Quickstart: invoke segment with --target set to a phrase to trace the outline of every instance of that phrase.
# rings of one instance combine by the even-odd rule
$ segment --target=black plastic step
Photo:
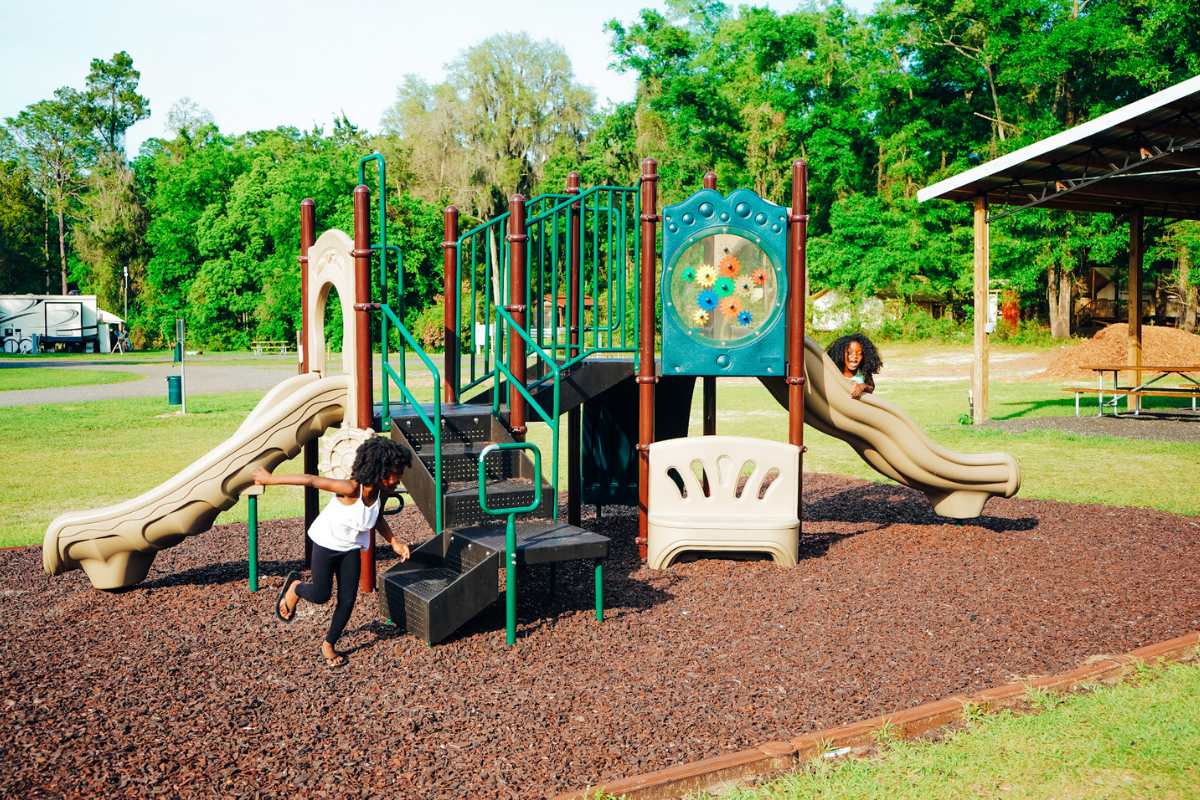
[[[398,563],[379,576],[377,586],[381,616],[405,627],[407,632],[430,644],[443,640],[496,600],[499,596],[498,579],[499,556],[495,550],[456,536],[450,530],[417,547],[407,561]]]
[[[416,548],[408,561],[395,564],[378,578],[379,610],[385,619],[404,626],[409,633],[430,644],[442,641],[499,598],[499,571],[505,549],[506,523],[491,517],[492,523],[448,531]],[[607,557],[609,541],[607,537],[556,520],[531,519],[518,521],[514,525],[518,565],[531,565]]]
[[[480,506],[478,480],[451,482],[443,496],[443,522],[446,528],[458,528],[484,524],[497,518],[485,513]],[[534,501],[534,488],[531,480],[517,478],[489,482],[487,486],[487,502],[490,509],[497,510],[527,506]],[[548,517],[552,515],[554,498],[548,483],[542,480],[542,504],[535,510],[519,517],[538,516]]]
[[[479,454],[492,442],[482,441],[442,445],[442,475],[444,484],[467,481],[477,483]],[[486,467],[486,476],[489,481],[516,477],[519,473],[519,456],[513,451],[500,451],[489,454]],[[431,448],[426,448],[417,454],[432,474],[434,469],[436,455]]]

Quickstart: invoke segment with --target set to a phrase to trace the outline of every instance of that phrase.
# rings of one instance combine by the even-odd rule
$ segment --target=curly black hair
[[[358,449],[351,471],[351,479],[365,486],[378,486],[387,475],[400,474],[411,464],[411,455],[406,448],[389,438],[378,436],[374,436],[366,440]]]
[[[870,377],[880,372],[883,367],[883,362],[875,346],[868,337],[861,333],[856,333],[840,337],[829,346],[827,353],[839,370],[845,370],[845,352],[850,342],[858,342],[862,348],[863,359],[858,369],[864,377]]]

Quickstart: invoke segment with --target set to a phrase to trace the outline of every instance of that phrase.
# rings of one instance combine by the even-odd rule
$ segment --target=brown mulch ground
[[[1085,366],[1128,363],[1128,323],[1116,323],[1103,328],[1092,338],[1065,349],[1036,379],[1096,380],[1096,372],[1081,368]],[[1174,328],[1155,326],[1142,326],[1142,363],[1149,365],[1168,365],[1191,366],[1200,365],[1200,336]]]
[[[903,488],[826,475],[807,475],[801,563],[789,571],[761,561],[699,560],[656,573],[641,566],[632,543],[636,522],[631,509],[608,509],[602,520],[584,520],[615,540],[606,570],[607,620],[593,620],[590,568],[560,568],[557,599],[546,599],[541,569],[523,576],[518,644],[505,648],[502,602],[488,609],[456,637],[432,649],[379,620],[373,597],[361,599],[341,645],[350,665],[327,672],[316,655],[331,609],[302,605],[297,622],[283,626],[271,616],[277,588],[302,555],[298,521],[262,523],[264,591],[247,593],[245,525],[224,525],[160,554],[146,583],[123,593],[97,593],[79,571],[52,579],[42,573],[40,549],[0,552],[0,695],[6,723],[0,727],[0,797],[345,797],[539,797],[718,754],[1040,674],[1062,672],[1097,654],[1120,653],[1200,628],[1200,519],[1152,511],[1011,498],[990,500],[983,518],[961,525],[936,517],[923,497]],[[417,542],[429,531],[411,508],[397,518],[402,537]]]

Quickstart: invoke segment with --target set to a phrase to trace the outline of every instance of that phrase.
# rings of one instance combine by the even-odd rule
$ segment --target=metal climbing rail
[[[639,297],[636,254],[640,243],[640,188],[598,186],[578,194],[546,194],[527,202],[526,290],[521,302],[530,310],[526,354],[539,357],[535,369],[545,381],[551,372],[543,364],[555,364],[565,369],[594,354],[631,353],[636,351],[638,318],[635,311]],[[496,326],[497,308],[513,302],[507,291],[512,249],[504,234],[511,213],[506,213],[459,236],[455,244],[461,294],[454,333],[464,346],[466,366],[455,389],[457,396],[497,382],[497,355],[507,350],[507,334]],[[578,270],[573,270],[573,244],[578,248]],[[571,321],[578,321],[577,341],[572,338]],[[572,212],[578,214],[573,227]]]

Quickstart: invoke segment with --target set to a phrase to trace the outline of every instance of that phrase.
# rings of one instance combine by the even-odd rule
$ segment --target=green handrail
[[[424,411],[405,383],[388,362],[386,339],[382,348],[382,368],[386,376],[394,381],[414,411],[430,431],[433,438],[435,498],[435,533],[441,534],[443,526],[442,463],[441,438],[441,399],[438,387],[442,384],[439,370],[387,304],[377,304],[385,322],[390,318],[403,340],[407,341],[433,375],[433,419]],[[390,430],[391,417],[387,391],[387,379],[383,383],[384,389],[383,404],[381,412],[381,426],[385,431]],[[405,351],[401,350],[402,365],[405,358]]]
[[[558,460],[560,401],[560,367],[548,358],[548,354],[529,337],[527,333],[518,326],[508,312],[497,306],[497,326],[499,330],[502,321],[506,321],[510,329],[516,333],[541,356],[551,371],[554,383],[552,393],[553,405],[552,414],[548,413],[540,404],[535,401],[529,391],[515,378],[507,365],[498,359],[496,363],[497,368],[507,380],[507,384],[511,393],[512,388],[516,388],[534,410],[550,428],[552,439],[552,477],[551,484],[555,492],[556,501],[553,505],[552,518],[558,520],[558,505],[557,500],[559,465]],[[499,412],[500,391],[493,391],[493,415]],[[540,481],[540,470],[536,478]]]
[[[484,448],[480,453],[478,460],[479,488],[479,501],[481,509],[488,515],[497,516],[507,515],[505,541],[506,593],[506,643],[513,646],[516,636],[516,615],[517,581],[516,570],[517,552],[515,530],[515,514],[534,511],[541,505],[541,488],[540,484],[541,466],[540,450],[533,443],[493,443]],[[492,451],[529,450],[533,451],[535,472],[534,485],[534,499],[531,505],[516,508],[492,509],[487,505],[485,460]]]
[[[640,243],[640,187],[598,186],[577,195],[546,194],[529,201],[527,208],[530,242],[526,253],[531,265],[524,298],[511,301],[528,306],[537,342],[549,348],[551,361],[568,367],[598,353],[630,353],[636,351],[638,314],[628,314],[629,276],[633,273],[636,294],[637,251]],[[493,335],[494,308],[505,300],[510,249],[504,238],[508,212],[459,236],[456,249],[458,273],[470,279],[469,291],[455,322],[455,337],[463,339],[463,325],[468,323],[469,368],[464,371],[458,390],[461,395],[489,381],[496,383],[494,360],[505,348],[505,331]],[[542,301],[532,297],[549,291],[554,308],[561,290],[571,294],[567,213],[578,204],[581,228],[581,263],[577,318],[582,322],[587,299],[593,302],[594,322],[580,333],[578,350],[573,353],[568,332],[561,343],[556,313],[548,328]],[[608,309],[607,319],[602,323],[599,318],[602,305]]]

